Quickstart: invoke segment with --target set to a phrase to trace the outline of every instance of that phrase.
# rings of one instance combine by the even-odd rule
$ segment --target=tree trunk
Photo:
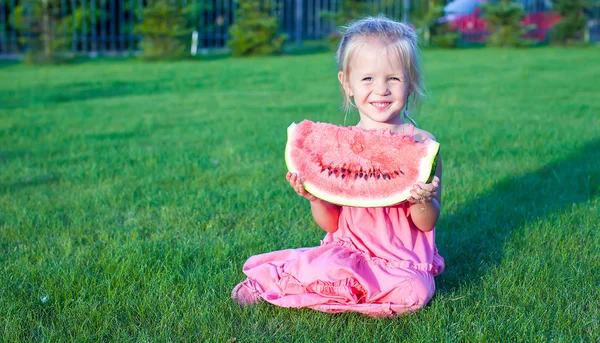
[[[52,51],[51,46],[52,42],[51,41],[51,32],[50,21],[47,4],[43,5],[42,23],[41,32],[43,45],[44,57],[47,59],[51,58]]]

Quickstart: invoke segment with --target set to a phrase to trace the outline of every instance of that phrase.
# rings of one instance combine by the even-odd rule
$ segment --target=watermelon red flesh
[[[354,127],[344,127],[323,123],[316,123],[306,120],[298,124],[292,124],[288,129],[288,140],[286,146],[286,163],[289,171],[298,174],[303,180],[305,189],[317,197],[335,204],[359,207],[384,207],[404,201],[409,197],[414,184],[419,181],[426,182],[433,173],[439,147],[438,143],[430,139],[416,143],[412,138],[385,130],[365,130]]]

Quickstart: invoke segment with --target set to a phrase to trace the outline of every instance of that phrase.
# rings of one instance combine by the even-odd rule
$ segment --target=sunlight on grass
[[[35,67],[12,65],[0,68],[0,299],[1,336],[4,341],[136,341],[295,342],[440,341],[599,341],[598,271],[600,206],[600,67],[597,48],[573,49],[546,48],[525,50],[426,51],[424,56],[429,95],[415,119],[440,140],[444,163],[443,214],[438,226],[437,241],[448,268],[437,280],[438,292],[428,307],[413,315],[394,319],[374,319],[355,314],[330,315],[308,310],[289,310],[263,304],[243,309],[229,299],[230,289],[243,278],[242,263],[252,255],[279,249],[318,245],[324,234],[313,222],[307,205],[285,182],[284,148],[288,124],[306,119],[342,124],[341,103],[334,59],[329,54],[196,62],[151,63],[100,61],[72,65]]]

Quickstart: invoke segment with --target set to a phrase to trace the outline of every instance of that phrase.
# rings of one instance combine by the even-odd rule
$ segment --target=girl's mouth
[[[384,109],[390,106],[391,102],[381,101],[377,102],[371,102],[370,104],[377,108],[378,109]]]

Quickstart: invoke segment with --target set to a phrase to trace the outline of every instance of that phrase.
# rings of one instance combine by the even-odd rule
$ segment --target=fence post
[[[408,24],[410,20],[409,12],[410,10],[410,0],[403,0],[403,1],[402,22]]]
[[[75,18],[76,16],[76,11],[77,7],[76,2],[75,0],[71,0],[71,18],[73,18],[72,23],[72,52],[75,56],[77,53],[78,42],[77,29],[77,22]]]
[[[11,40],[11,46],[12,50],[15,54],[19,53],[18,49],[17,40],[17,35],[16,30],[15,28],[11,26],[10,32]],[[14,11],[16,6],[15,4],[15,0],[10,0],[10,11]],[[9,18],[10,14],[10,12],[7,17],[7,19]]]
[[[1,45],[0,48],[0,54],[5,53],[3,54],[7,54],[7,38],[6,31],[7,25],[5,24],[9,21],[5,19],[4,2],[3,0],[0,0],[0,31],[1,29],[0,36]],[[10,7],[9,10],[10,12]]]
[[[97,44],[96,20],[96,0],[91,0],[90,4],[91,20],[91,51],[90,56],[92,57],[96,57],[98,49]]]
[[[295,29],[295,40],[298,45],[302,45],[302,33],[303,11],[303,0],[296,0],[295,13],[295,18],[296,22]]]
[[[82,46],[81,50],[84,55],[88,52],[87,31],[87,23],[86,4],[86,0],[82,0],[84,1],[81,1],[82,21],[81,38],[81,46]],[[74,18],[76,17],[74,14]]]

